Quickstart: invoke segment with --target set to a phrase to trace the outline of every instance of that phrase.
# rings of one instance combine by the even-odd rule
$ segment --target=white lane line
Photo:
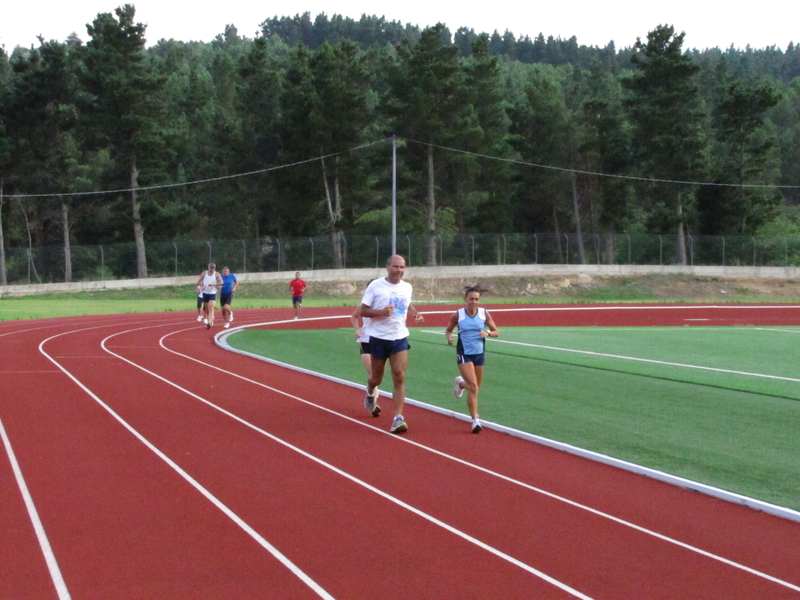
[[[327,600],[336,600],[330,594],[310,578],[242,519],[172,460],[150,442],[132,426],[128,423],[109,406],[47,353],[43,348],[46,342],[71,332],[67,332],[50,337],[40,343],[39,348],[40,352],[52,362],[77,385],[143,444],[198,491],[286,567],[319,596]],[[105,343],[112,335],[102,341],[101,345],[106,351],[131,364],[128,360],[111,352],[105,347]]]
[[[726,309],[740,310],[745,309],[762,310],[785,309],[799,309],[800,305],[771,305],[767,306],[761,305],[732,305],[728,304],[718,305],[658,305],[654,306],[648,305],[622,306],[615,305],[601,306],[592,305],[588,306],[578,305],[572,306],[568,305],[537,307],[522,307],[500,308],[501,305],[493,305],[487,301],[487,305],[492,306],[491,312],[548,312],[575,311],[579,312],[592,311],[623,311],[654,310],[691,310]],[[419,311],[425,314],[451,314],[455,310],[445,311]],[[462,306],[457,303],[451,303],[455,306]]]
[[[381,430],[376,430],[402,442],[410,444],[453,461],[559,501],[643,533],[764,579],[800,592],[800,587],[763,572],[654,531],[540,488],[528,484],[413,441],[405,437],[398,437]],[[375,430],[375,428],[365,423],[284,391],[221,368],[190,356],[167,348],[164,344],[164,339],[180,332],[174,331],[162,337],[158,344],[167,351],[228,375],[240,379],[337,416],[362,426]],[[216,335],[223,339],[231,334],[229,330]],[[177,385],[154,374],[154,376],[178,387]],[[323,378],[336,379],[325,375],[317,374]],[[227,414],[223,409],[211,404],[210,405]],[[257,358],[257,356],[247,353],[242,353]],[[266,362],[278,362],[267,359]],[[307,373],[314,373],[307,370],[302,370]],[[236,420],[242,420],[234,415]]]
[[[32,497],[30,493],[1,419],[0,420],[0,433],[14,473],[16,480],[35,531],[37,539],[43,554],[52,580],[60,600],[69,600],[71,597],[59,567],[54,553],[50,544]]]
[[[68,326],[72,326],[85,323],[86,317],[62,317],[63,321],[54,324],[24,329],[18,329],[0,334],[0,338],[45,329],[63,328]],[[82,331],[92,329],[105,327],[120,326],[119,320],[114,320],[116,321],[100,325],[73,331]],[[99,318],[113,316],[126,319],[130,318],[131,321],[137,322],[141,320],[140,317],[137,321],[133,315],[98,315]],[[175,324],[179,324],[173,316],[167,320],[166,318],[162,319],[162,324],[166,325]],[[186,322],[182,318],[181,323]],[[16,340],[11,341],[16,343]]]
[[[583,448],[488,421],[481,420],[484,428],[499,431],[537,444],[546,446],[594,461],[654,479],[716,498],[800,523],[800,512],[675,475],[626,461]],[[226,330],[217,336],[217,344],[225,350],[291,370],[307,374],[361,390],[365,390],[367,386],[333,376],[234,348],[228,345],[226,339],[231,332]],[[405,403],[456,419],[470,422],[471,417],[457,411],[440,407],[407,397]],[[389,392],[381,391],[381,395],[387,398],[391,397]]]
[[[518,342],[509,340],[492,339],[488,341],[494,344],[505,344],[579,354],[630,361],[691,369],[708,371],[752,377],[770,379],[793,382],[800,382],[800,379],[787,377],[717,368],[664,361],[589,351],[543,345],[537,344]],[[444,332],[429,330],[421,330],[421,332],[438,335],[444,335]]]
[[[692,310],[719,309],[731,309],[736,310],[749,309],[762,310],[785,309],[799,309],[800,305],[744,305],[746,306],[732,304],[714,305],[664,305],[650,306],[646,305],[626,306],[575,306],[541,307],[501,308],[503,309],[491,308],[492,312],[500,311],[559,311],[564,310],[568,311],[617,310]]]
[[[255,431],[327,469],[415,514],[496,556],[520,568],[582,600],[592,600],[592,598],[537,569],[477,539],[420,510],[315,456],[260,428],[208,400],[124,357],[113,352],[107,348],[106,342],[113,337],[138,330],[129,330],[107,337],[101,344],[104,350],[157,379],[173,387]],[[164,339],[178,331],[162,336],[158,344],[167,351],[253,383],[258,383],[244,377],[229,373],[217,367],[168,349],[163,343]],[[358,421],[317,405],[308,401],[262,384],[258,384],[266,388],[357,423]]]

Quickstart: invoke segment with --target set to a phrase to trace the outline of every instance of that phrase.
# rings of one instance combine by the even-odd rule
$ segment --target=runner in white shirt
[[[408,364],[409,334],[405,321],[410,314],[418,325],[424,322],[423,316],[412,305],[412,287],[409,283],[402,281],[405,269],[405,261],[402,256],[392,255],[386,265],[387,277],[374,280],[369,285],[362,299],[360,315],[370,319],[369,327],[371,363],[372,371],[367,383],[367,390],[364,405],[375,416],[380,415],[380,409],[375,400],[375,388],[382,382],[387,359],[391,365],[393,385],[393,399],[395,406],[395,415],[390,429],[391,433],[405,433],[408,428],[402,414],[405,396],[405,372]]]
[[[207,270],[202,273],[196,285],[197,290],[203,294],[204,308],[204,312],[205,316],[203,320],[207,329],[214,325],[214,308],[216,301],[217,290],[224,284],[219,273],[217,273],[215,263],[208,263]]]
[[[369,342],[369,326],[371,319],[367,317],[362,317],[361,312],[361,305],[359,304],[351,315],[351,323],[354,329],[356,341],[359,345],[360,355],[368,377],[371,375],[371,358]],[[378,391],[374,390],[374,395],[379,395]],[[378,416],[380,409],[373,415]],[[368,284],[375,280],[370,280]]]

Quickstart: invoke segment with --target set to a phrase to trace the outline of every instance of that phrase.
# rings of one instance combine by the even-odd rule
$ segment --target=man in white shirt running
[[[393,399],[395,406],[395,415],[390,429],[391,433],[405,433],[408,427],[402,414],[405,396],[405,372],[408,364],[409,334],[405,321],[409,315],[414,317],[416,324],[421,325],[425,320],[412,304],[412,285],[402,280],[405,269],[405,261],[402,256],[392,255],[386,264],[387,276],[372,281],[363,295],[361,306],[361,315],[370,319],[370,348],[372,371],[367,383],[367,389],[364,405],[376,417],[382,412],[375,399],[375,388],[381,384],[384,375],[387,359],[390,363],[393,383]]]

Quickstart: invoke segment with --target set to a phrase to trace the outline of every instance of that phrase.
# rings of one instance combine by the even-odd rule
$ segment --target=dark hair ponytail
[[[476,292],[482,295],[483,291],[485,291],[481,288],[480,284],[477,284],[473,286],[469,286],[465,287],[464,299],[465,297],[465,300],[469,293]]]

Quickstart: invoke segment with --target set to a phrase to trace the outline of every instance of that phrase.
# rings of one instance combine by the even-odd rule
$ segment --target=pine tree
[[[631,93],[628,110],[634,129],[634,157],[641,176],[663,181],[652,185],[653,208],[666,228],[673,229],[677,235],[677,260],[679,264],[687,264],[686,242],[687,224],[694,215],[696,185],[670,182],[690,182],[702,180],[707,166],[705,153],[707,142],[703,128],[704,116],[700,105],[696,77],[700,69],[690,56],[681,52],[685,33],[675,34],[673,27],[661,25],[649,33],[645,44],[638,38],[631,61],[637,68],[634,77],[624,80]]]
[[[132,223],[136,248],[137,275],[141,278],[148,277],[141,201],[138,195],[140,169],[152,166],[164,149],[164,140],[159,130],[162,111],[159,94],[165,79],[150,66],[145,49],[145,24],[134,23],[135,9],[133,5],[127,4],[114,10],[116,15],[101,12],[87,29],[91,39],[87,44],[86,63],[86,85],[94,100],[92,118],[95,124],[95,144],[111,148],[112,158],[117,164],[120,176],[125,172],[126,176],[118,178],[118,183],[130,190]]]

